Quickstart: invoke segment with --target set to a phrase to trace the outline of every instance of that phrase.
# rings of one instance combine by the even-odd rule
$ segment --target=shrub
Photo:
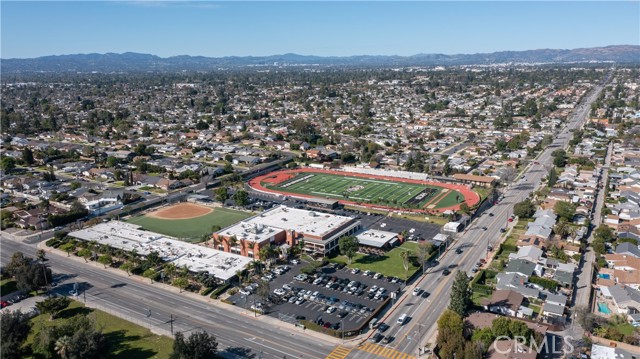
[[[205,289],[202,293],[203,296],[206,296],[212,293],[216,288],[217,287],[209,287]]]
[[[225,291],[230,287],[230,284],[225,284],[221,286],[220,286],[213,291],[210,297],[212,299],[217,299],[221,293],[222,294]]]

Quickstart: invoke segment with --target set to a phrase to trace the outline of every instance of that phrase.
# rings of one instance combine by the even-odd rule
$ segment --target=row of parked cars
[[[369,270],[366,270],[362,272],[362,275],[366,276],[370,276],[374,279],[384,280],[388,282],[395,283],[403,283],[403,281],[399,278],[390,276],[385,278],[381,273],[377,273]],[[353,268],[351,271],[352,274],[357,274],[361,272],[360,268]]]
[[[312,285],[317,285],[326,288],[358,296],[363,295],[367,286],[367,285],[356,280],[351,280],[347,278],[339,278],[336,276],[330,276],[323,273],[318,273],[311,277],[303,274],[295,277],[296,280],[303,281],[311,281]],[[367,297],[372,300],[381,300],[385,298],[387,293],[384,288],[379,288],[375,285],[369,289]]]

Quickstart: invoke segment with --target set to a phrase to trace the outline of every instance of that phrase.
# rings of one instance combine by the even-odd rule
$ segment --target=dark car
[[[506,232],[506,228],[501,228],[500,231],[502,233]]]
[[[487,230],[487,227],[482,227],[482,230],[485,231]]]
[[[335,330],[339,330],[341,326],[340,322],[337,322],[330,327]]]
[[[445,276],[450,274],[451,272],[450,273],[449,269],[444,269],[442,272],[443,275]]]
[[[344,311],[340,311],[342,312],[338,313],[338,317],[341,318],[343,318],[347,316],[348,314],[348,312]]]
[[[391,342],[393,339],[393,337],[388,335],[389,336],[385,336],[382,341],[383,344],[387,344]]]
[[[333,325],[329,322],[325,322],[323,326],[325,328],[329,328]]]
[[[373,343],[378,343],[384,337],[381,334],[377,333],[375,333],[370,339],[369,337],[369,341]]]
[[[495,215],[493,213],[489,213],[489,216],[492,217]]]
[[[381,333],[385,332],[390,326],[384,323],[380,323],[377,329],[378,332]]]
[[[298,315],[294,318],[297,320],[306,320],[306,317],[301,315]]]
[[[462,249],[458,248],[456,248],[455,253],[457,254],[461,254],[463,252]]]

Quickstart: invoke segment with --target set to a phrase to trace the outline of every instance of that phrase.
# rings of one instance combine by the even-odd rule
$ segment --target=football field
[[[452,198],[456,202],[456,195],[460,201],[464,199],[459,193],[440,187],[371,178],[372,179],[321,173],[313,173],[301,172],[294,177],[277,184],[267,185],[270,189],[324,198],[362,202],[401,207],[414,208],[422,208],[441,197]],[[439,203],[433,203],[432,208],[439,208]],[[446,204],[451,205],[452,200],[447,200]]]

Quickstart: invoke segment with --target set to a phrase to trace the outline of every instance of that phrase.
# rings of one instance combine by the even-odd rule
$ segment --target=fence
[[[114,316],[148,329],[153,333],[159,335],[167,336],[173,338],[171,331],[157,326],[149,320],[144,320],[123,314],[121,311],[117,311],[92,301],[87,301],[83,304],[87,307],[99,310]],[[167,318],[168,322],[171,318]],[[149,309],[148,314],[151,314]]]

